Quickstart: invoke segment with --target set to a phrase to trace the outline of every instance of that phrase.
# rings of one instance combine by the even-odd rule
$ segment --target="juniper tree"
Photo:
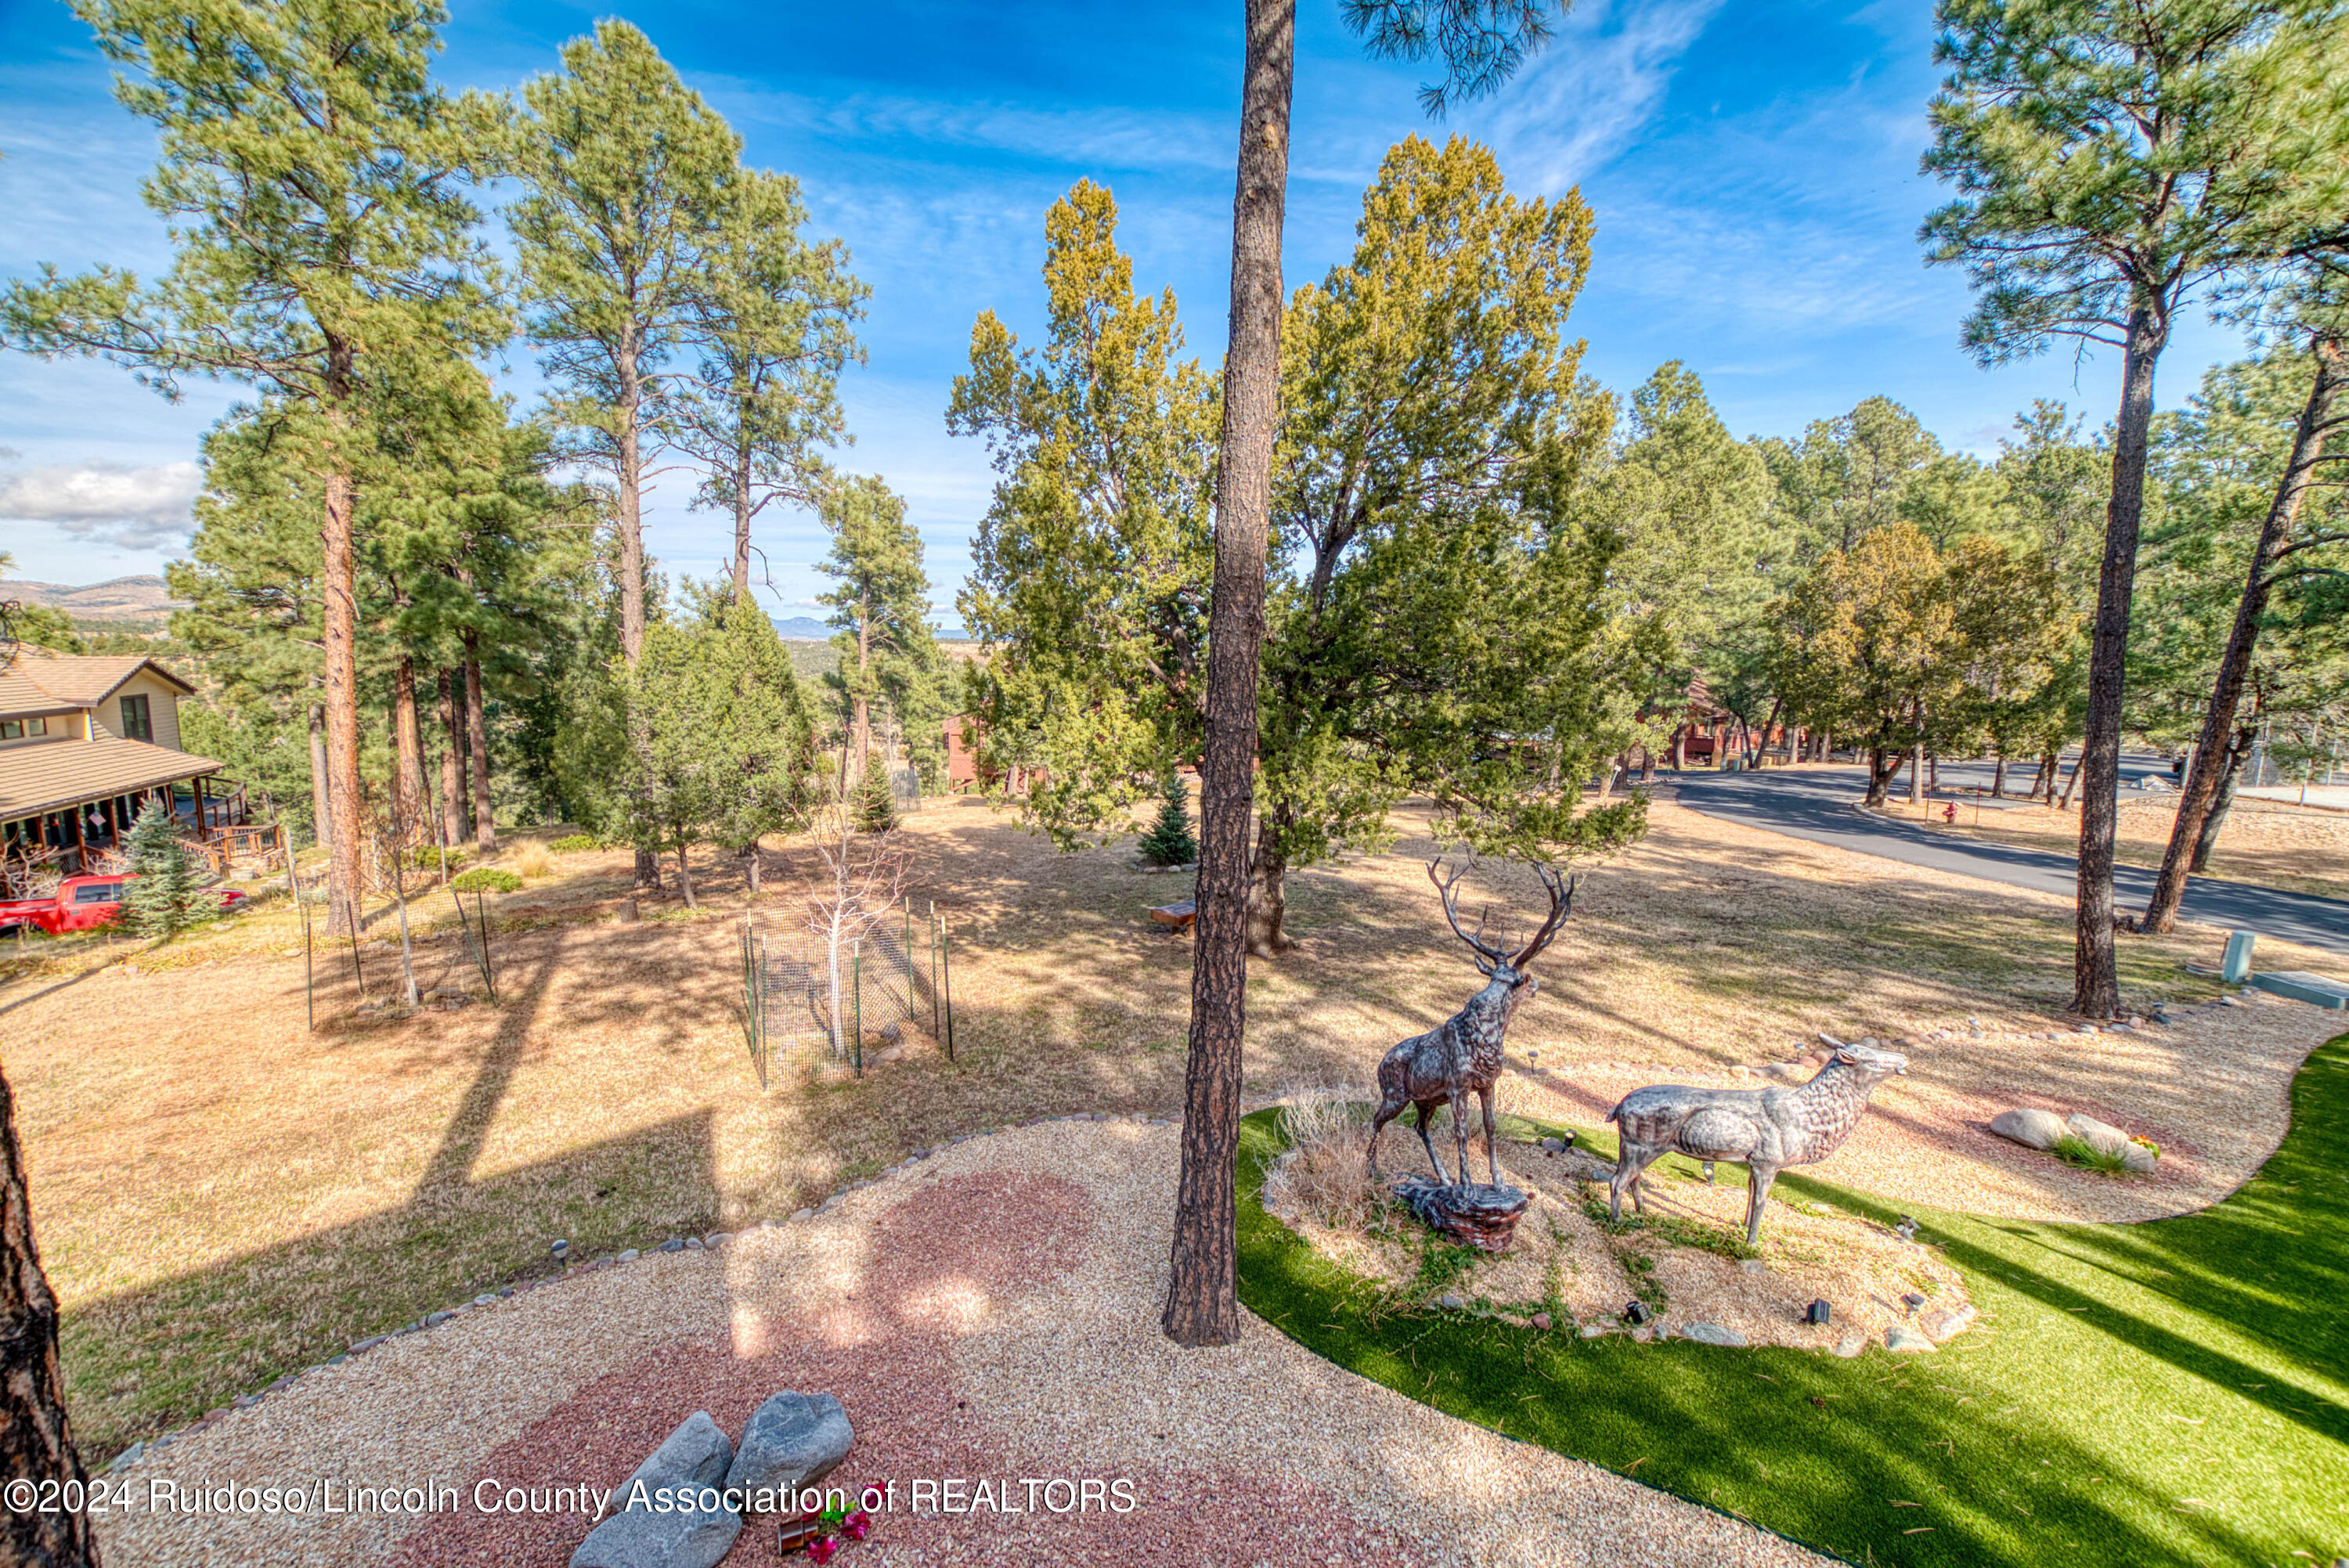
[[[2349,128],[2338,71],[2328,79],[2318,62],[2343,24],[2333,0],[1940,0],[1936,57],[1951,69],[1930,110],[1936,138],[1922,168],[1955,184],[1957,198],[1929,217],[1920,233],[1930,261],[1964,265],[1978,293],[1963,339],[1985,365],[2035,354],[2059,335],[2119,348],[2123,361],[2087,686],[2073,1007],[2087,1016],[2111,1017],[2119,1006],[2111,891],[2126,659],[2157,368],[2183,310],[2217,277],[2275,253],[2280,226],[2306,175],[2337,165]]]
[[[464,182],[495,170],[497,109],[480,94],[449,98],[428,77],[445,9],[435,0],[347,6],[285,0],[195,8],[151,0],[82,0],[77,8],[104,54],[129,69],[116,79],[117,99],[161,132],[161,160],[143,189],[147,202],[173,226],[174,263],[150,284],[109,265],[71,279],[48,267],[0,294],[0,337],[42,355],[91,354],[126,365],[168,397],[189,375],[242,380],[298,407],[312,425],[320,504],[324,710],[335,820],[357,821],[359,794],[353,471],[362,437],[353,405],[385,366],[475,351],[505,337],[506,321],[480,281],[489,267]],[[330,925],[340,932],[357,918],[360,844],[347,831],[335,836],[329,865]]]
[[[1046,342],[1026,349],[989,310],[974,324],[969,372],[955,380],[948,428],[985,438],[999,480],[973,546],[973,572],[957,601],[965,623],[990,655],[971,678],[982,761],[1007,775],[1015,762],[1043,763],[1046,779],[1020,797],[1021,810],[1063,850],[1120,830],[1143,780],[1199,749],[1205,718],[1215,382],[1184,350],[1172,290],[1152,296],[1134,293],[1131,260],[1116,247],[1116,206],[1109,191],[1081,181],[1046,214]]]

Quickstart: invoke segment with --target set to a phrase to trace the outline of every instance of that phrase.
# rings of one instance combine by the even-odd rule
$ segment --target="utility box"
[[[2238,985],[2245,984],[2250,977],[2256,934],[2250,931],[2237,930],[2230,934],[2224,952],[2220,975],[2225,984]]]

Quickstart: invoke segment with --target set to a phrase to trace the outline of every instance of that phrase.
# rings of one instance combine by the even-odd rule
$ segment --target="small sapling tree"
[[[191,861],[170,811],[158,799],[150,799],[136,820],[126,848],[134,879],[126,887],[122,921],[127,928],[140,934],[169,937],[192,923],[197,890]]]
[[[1139,847],[1143,860],[1154,866],[1175,866],[1192,863],[1197,857],[1197,845],[1189,819],[1187,791],[1178,773],[1172,767],[1166,771],[1162,786],[1162,800],[1159,814],[1150,832],[1143,837]]]

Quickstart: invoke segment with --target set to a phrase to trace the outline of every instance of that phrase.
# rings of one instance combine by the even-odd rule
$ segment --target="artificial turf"
[[[2260,1564],[2323,1568],[2349,1552],[2349,1035],[2313,1054],[2295,1080],[2291,1132],[2256,1178],[2218,1207],[2192,1215],[2138,1224],[2042,1224],[1915,1209],[1919,1233],[1962,1273],[1982,1322],[1935,1354],[1895,1356],[1878,1346],[1854,1361],[1807,1351],[1595,1339],[1413,1306],[1311,1251],[1258,1202],[1264,1170],[1282,1147],[1276,1111],[1247,1118],[1240,1161],[1239,1290],[1247,1305],[1330,1360],[1451,1414],[1732,1512],[1851,1563],[1884,1565]],[[1889,1223],[1897,1216],[1878,1199],[1800,1175],[1783,1175],[1777,1192]],[[1576,1129],[1593,1152],[1612,1152],[1605,1137]]]

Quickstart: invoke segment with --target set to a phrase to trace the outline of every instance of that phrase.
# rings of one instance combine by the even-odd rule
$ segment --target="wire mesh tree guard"
[[[946,917],[931,902],[919,914],[906,899],[886,918],[869,924],[861,937],[843,943],[839,959],[839,1027],[833,1021],[832,956],[823,937],[773,917],[745,914],[739,932],[742,1017],[748,1050],[762,1088],[768,1087],[774,1060],[793,1050],[821,1050],[828,1059],[843,1060],[861,1078],[867,1037],[910,1026],[926,1031],[955,1059],[948,929]]]

